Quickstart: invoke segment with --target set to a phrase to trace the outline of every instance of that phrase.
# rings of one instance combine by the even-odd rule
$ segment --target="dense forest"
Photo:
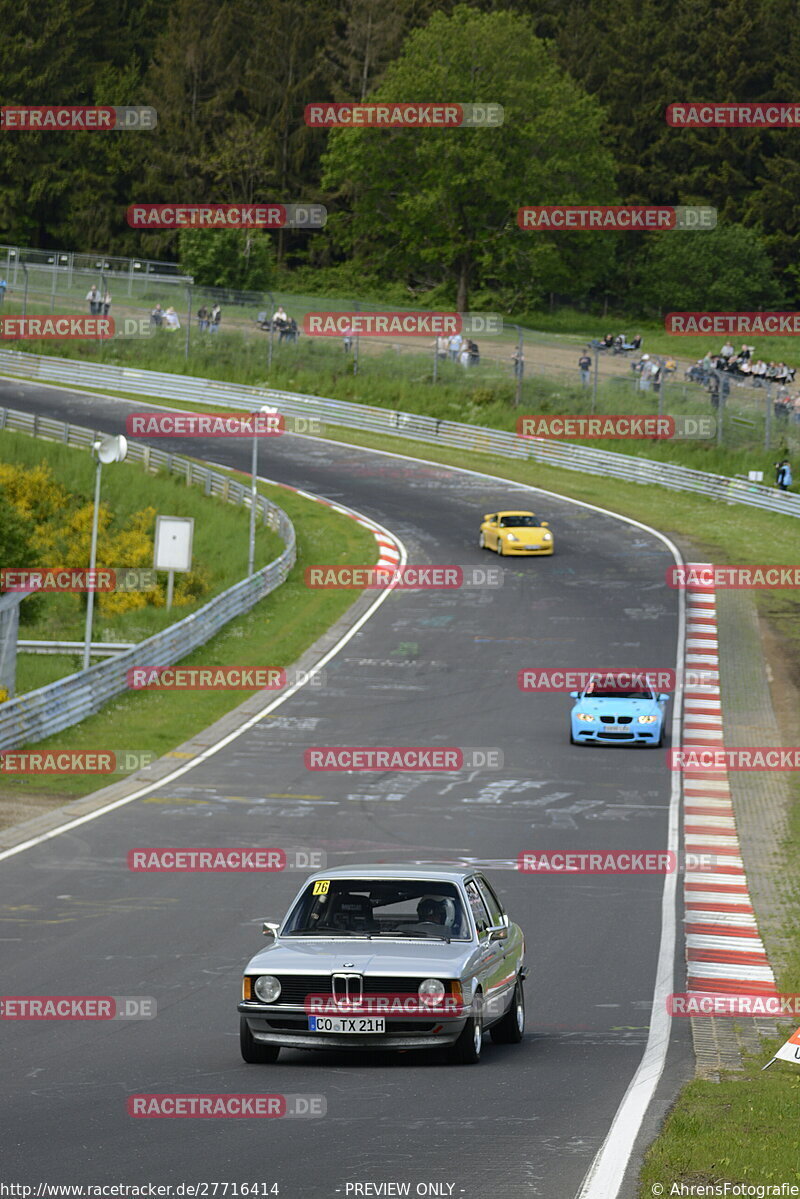
[[[800,291],[800,132],[792,129],[673,129],[665,122],[665,107],[676,101],[790,101],[800,36],[800,8],[791,0],[617,0],[504,0],[502,4],[361,0],[125,0],[53,0],[46,6],[0,0],[3,35],[0,43],[2,104],[142,104],[158,109],[157,130],[103,134],[3,132],[0,142],[0,242],[25,246],[76,249],[183,261],[207,283],[262,287],[278,274],[308,288],[327,283],[397,296],[531,309],[548,302],[624,305],[655,313],[666,307],[754,307],[796,304]],[[124,213],[131,202],[264,200],[323,202],[330,215],[324,231],[267,233],[147,232],[129,229]],[[720,213],[717,231],[691,234],[534,233],[516,228],[519,205],[563,203],[712,204]],[[325,130],[305,126],[306,103],[363,99],[497,101],[506,109],[502,128],[466,130]]]

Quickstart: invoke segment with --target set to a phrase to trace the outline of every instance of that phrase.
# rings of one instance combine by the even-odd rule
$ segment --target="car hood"
[[[307,940],[280,940],[264,948],[249,961],[246,970],[278,974],[286,972],[309,973],[338,971],[348,969],[361,973],[425,976],[447,976],[452,972],[458,973],[462,963],[476,951],[477,945],[473,942],[413,941],[405,939],[401,942],[381,938],[378,942],[349,938],[334,940],[315,938]]]
[[[577,701],[572,709],[597,715],[618,714],[635,716],[647,714],[660,714],[660,705],[655,700],[640,700],[605,698],[585,698]]]

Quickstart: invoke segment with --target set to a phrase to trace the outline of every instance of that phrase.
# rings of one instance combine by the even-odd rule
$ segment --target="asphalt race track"
[[[325,688],[301,688],[277,712],[168,787],[0,863],[3,994],[154,995],[158,1018],[131,1022],[2,1022],[4,1164],[7,1177],[59,1183],[278,1182],[283,1199],[345,1196],[347,1183],[439,1183],[441,1195],[569,1199],[577,1193],[639,1063],[646,1042],[660,936],[663,876],[523,876],[512,868],[519,852],[531,849],[665,849],[671,781],[663,752],[568,745],[568,696],[520,693],[515,678],[520,667],[675,667],[679,595],[663,582],[673,556],[658,539],[621,521],[517,486],[345,446],[288,435],[260,447],[260,474],[350,505],[401,537],[412,563],[501,566],[505,584],[493,589],[394,592],[328,667]],[[478,1067],[449,1067],[437,1056],[283,1052],[273,1066],[246,1066],[239,1058],[237,1005],[242,965],[262,944],[260,920],[280,917],[302,880],[302,874],[133,874],[125,867],[128,849],[145,846],[308,846],[326,850],[329,863],[480,860],[527,939],[528,1032],[521,1046],[487,1046]],[[355,744],[499,747],[505,766],[460,776],[307,772],[302,761],[306,746]],[[142,1093],[299,1093],[325,1096],[328,1115],[318,1120],[146,1120],[127,1116],[127,1096]],[[500,560],[476,546],[481,514],[510,506],[530,507],[550,521],[558,546],[553,559]],[[124,412],[144,407],[0,379],[0,404],[114,432],[124,430]],[[693,1068],[687,1022],[674,1021],[666,1069],[645,1126],[649,1131]],[[250,442],[175,440],[170,449],[248,470]],[[679,937],[674,991],[683,990]]]

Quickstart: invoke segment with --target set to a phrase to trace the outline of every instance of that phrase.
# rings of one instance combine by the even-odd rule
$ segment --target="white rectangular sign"
[[[185,518],[157,515],[156,520],[154,557],[154,569],[161,571],[187,572],[191,570],[194,518]]]

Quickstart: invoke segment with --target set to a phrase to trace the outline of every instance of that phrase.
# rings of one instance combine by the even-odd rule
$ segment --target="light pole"
[[[94,594],[94,574],[96,566],[99,508],[102,465],[123,461],[127,453],[127,440],[123,435],[105,437],[99,441],[95,441],[92,448],[96,458],[96,470],[89,572],[87,583],[87,603],[83,663],[83,669],[88,669],[90,665]]]
[[[251,462],[251,484],[250,507],[248,566],[248,578],[254,574],[255,551],[255,536],[256,514],[258,462],[258,434],[255,427],[256,423],[254,418],[254,428],[252,441]],[[265,405],[260,408],[260,413],[276,415],[278,409]]]

